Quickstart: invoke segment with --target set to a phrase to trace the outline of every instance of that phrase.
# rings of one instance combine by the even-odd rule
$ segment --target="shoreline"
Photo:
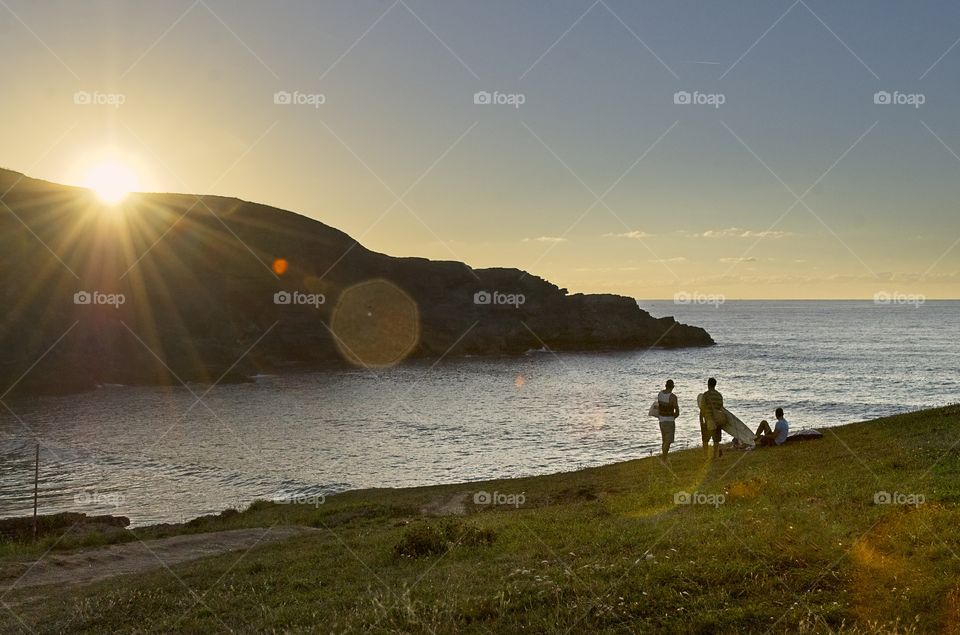
[[[178,522],[163,522],[147,524],[132,524],[130,517],[108,514],[89,514],[69,511],[41,514],[37,517],[49,521],[60,517],[77,522],[79,527],[108,528],[121,526],[128,531],[142,531],[167,533],[191,530],[208,523],[245,513],[253,507],[267,504],[271,505],[290,506],[315,503],[305,501],[308,496],[293,496],[291,501],[276,499],[254,499],[244,506],[225,508]],[[596,470],[619,468],[640,461],[659,460],[659,451],[653,450],[643,455],[625,460],[546,473],[535,473],[498,478],[483,478],[476,480],[463,480],[414,486],[396,487],[389,486],[349,489],[322,495],[323,503],[346,496],[362,497],[372,495],[416,493],[475,487],[483,484],[520,482],[535,479],[565,478]],[[869,425],[901,417],[923,415],[960,407],[960,401],[941,405],[882,416],[877,418],[845,423],[823,428],[836,432],[852,427]],[[0,517],[0,539],[5,525],[32,525],[32,516]],[[681,448],[672,449],[670,453],[671,458],[702,452],[701,446],[687,443]],[[731,449],[731,440],[725,440],[722,445],[726,453],[737,455],[747,451]],[[805,430],[818,428],[797,428],[791,434]],[[754,452],[768,451],[758,447]],[[55,527],[64,524],[53,522]]]

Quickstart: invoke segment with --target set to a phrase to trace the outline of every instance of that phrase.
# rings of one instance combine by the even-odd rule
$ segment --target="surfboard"
[[[755,446],[755,433],[741,420],[730,412],[728,409],[724,408],[727,421],[720,427],[723,431],[737,439],[742,443],[749,446]],[[698,407],[702,407],[702,399],[703,395],[702,393],[697,396],[697,401]]]
[[[790,442],[810,440],[823,439],[823,433],[813,429],[804,429],[789,435],[785,443]]]
[[[748,427],[744,422],[730,412],[728,409],[724,408],[726,415],[727,422],[721,426],[722,430],[737,439],[743,444],[751,446],[755,446],[755,432]]]

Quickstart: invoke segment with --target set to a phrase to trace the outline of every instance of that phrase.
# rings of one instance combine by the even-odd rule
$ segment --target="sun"
[[[137,173],[128,165],[118,160],[106,160],[91,167],[86,173],[83,180],[83,185],[93,191],[99,199],[108,204],[115,205],[123,201],[130,192],[140,189],[140,183]]]

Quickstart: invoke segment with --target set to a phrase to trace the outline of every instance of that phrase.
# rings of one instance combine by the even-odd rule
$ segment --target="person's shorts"
[[[712,438],[715,444],[719,444],[721,442],[722,434],[722,429],[718,426],[712,425],[709,421],[706,423],[701,423],[701,431],[702,441],[705,446]]]
[[[663,442],[671,444],[674,443],[675,437],[675,421],[666,421],[668,422],[661,421],[659,425],[662,434]]]

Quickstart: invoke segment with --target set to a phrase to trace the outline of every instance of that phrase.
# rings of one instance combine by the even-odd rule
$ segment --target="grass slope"
[[[21,589],[1,598],[11,610],[0,609],[0,632],[83,633],[348,632],[474,633],[551,632],[960,632],[960,459],[960,406],[832,428],[823,440],[748,453],[727,452],[719,461],[707,461],[697,449],[675,454],[668,469],[658,459],[645,459],[570,473],[531,478],[401,490],[365,490],[335,496],[319,507],[257,503],[244,513],[197,521],[188,531],[289,524],[311,525],[324,531],[279,543],[75,589]],[[525,497],[521,506],[473,504],[478,491]],[[923,496],[923,505],[876,504],[876,492]],[[701,504],[675,505],[677,492],[696,493]],[[463,511],[462,515],[439,517],[430,514]],[[6,561],[32,551],[5,554]],[[145,529],[143,538],[163,532]]]

